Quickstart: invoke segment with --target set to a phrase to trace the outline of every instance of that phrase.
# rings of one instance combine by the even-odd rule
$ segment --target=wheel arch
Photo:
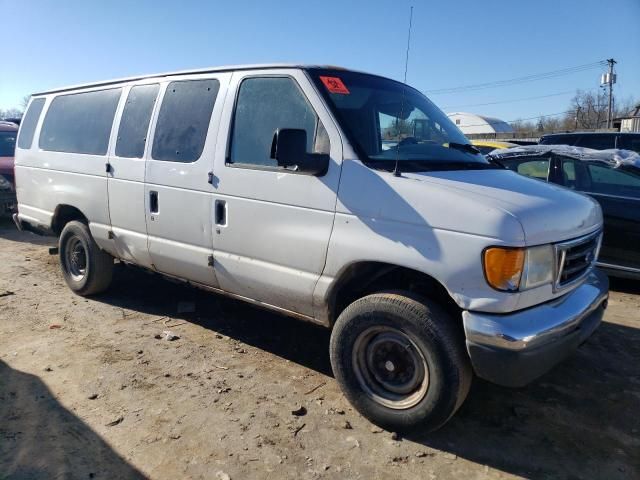
[[[329,291],[327,304],[330,326],[334,324],[341,312],[354,301],[366,295],[378,292],[392,290],[405,290],[413,294],[429,298],[437,302],[451,314],[453,318],[461,318],[461,310],[442,283],[432,276],[426,273],[406,267],[379,261],[362,261],[351,264],[344,268],[337,277]]]
[[[59,204],[55,208],[51,223],[51,230],[58,236],[59,236],[67,223],[76,220],[88,224],[88,219],[80,209],[71,205],[65,204]]]

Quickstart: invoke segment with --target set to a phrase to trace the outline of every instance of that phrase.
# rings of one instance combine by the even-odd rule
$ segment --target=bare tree
[[[625,116],[629,114],[640,102],[632,96],[629,96],[623,99],[615,98],[614,105],[614,111],[613,117],[616,118]]]
[[[530,121],[522,120],[518,119],[511,123],[511,125],[517,135],[526,136],[531,136],[532,132],[536,132],[536,124]]]
[[[0,119],[11,118],[21,118],[23,114],[23,110],[16,108],[12,108],[8,109],[0,109]]]
[[[583,129],[594,129],[606,127],[607,112],[608,104],[607,98],[604,90],[595,92],[585,91],[578,90],[576,94],[571,101],[570,112],[567,116],[574,119],[574,128]]]
[[[23,112],[25,111],[27,107],[31,97],[30,95],[24,95],[20,103],[20,107]]]

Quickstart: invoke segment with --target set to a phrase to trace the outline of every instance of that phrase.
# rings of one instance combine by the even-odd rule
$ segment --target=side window
[[[546,181],[548,178],[550,162],[548,158],[530,158],[528,159],[510,160],[508,159],[499,161],[506,167],[523,175]]]
[[[62,152],[98,155],[106,155],[114,116],[122,89],[115,89],[103,90],[56,96],[49,107],[44,120],[38,145],[44,150]]]
[[[240,86],[235,109],[229,159],[229,163],[233,163],[273,167],[277,167],[277,161],[271,158],[271,150],[274,134],[277,129],[287,128],[304,129],[307,133],[307,151],[317,153],[329,153],[329,139],[326,131],[313,110],[293,79],[286,77],[257,77],[244,79]]]
[[[612,195],[627,196],[635,198],[640,198],[640,174],[629,171],[611,168],[604,166],[593,164],[589,164],[588,169],[591,179],[591,191],[594,193],[599,193]]]
[[[115,152],[116,156],[131,158],[142,158],[144,151],[151,116],[158,92],[159,88],[158,84],[144,85],[134,86],[130,91],[122,115],[119,128]]]
[[[617,148],[635,151],[640,153],[640,135],[621,135],[618,139],[618,143]]]
[[[615,136],[611,135],[585,135],[580,137],[576,145],[582,147],[594,149],[599,150],[611,149],[615,148]]]
[[[575,190],[587,192],[591,190],[591,186],[590,177],[587,170],[586,162],[569,158],[560,158],[562,163],[562,177],[563,175],[562,185]]]
[[[15,153],[16,138],[17,130],[8,131],[4,131],[0,130],[0,157],[13,157]]]
[[[563,185],[567,187],[572,189],[576,189],[576,182],[577,184],[576,175],[576,166],[574,160],[563,160],[562,165]]]
[[[199,159],[203,151],[213,109],[219,88],[219,80],[211,79],[175,81],[168,84],[161,106],[155,130],[152,152],[152,159],[159,160],[181,162],[193,162]]]
[[[27,110],[24,117],[21,122],[18,141],[18,147],[22,149],[27,149],[31,148],[36,127],[38,122],[45,102],[45,98],[37,98],[32,101]]]
[[[578,140],[578,136],[574,135],[550,135],[542,138],[539,143],[542,144],[555,145],[559,144],[564,145],[575,145],[577,140]]]

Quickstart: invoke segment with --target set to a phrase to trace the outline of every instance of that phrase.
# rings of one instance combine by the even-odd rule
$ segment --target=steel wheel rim
[[[65,263],[67,271],[74,281],[79,281],[83,279],[86,274],[88,259],[87,252],[83,244],[79,238],[74,236],[68,240],[65,250]]]
[[[352,363],[355,374],[362,389],[368,397],[380,404],[393,409],[407,409],[414,406],[424,399],[429,387],[429,371],[428,364],[423,354],[412,339],[405,333],[392,327],[380,326],[366,329],[357,338],[354,344],[352,356]]]

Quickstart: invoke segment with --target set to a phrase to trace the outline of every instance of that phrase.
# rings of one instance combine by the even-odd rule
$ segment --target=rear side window
[[[542,137],[539,143],[547,145],[574,145],[578,139],[578,135],[553,135],[549,136]]]
[[[576,145],[581,147],[594,149],[599,150],[611,149],[615,148],[615,136],[611,135],[585,135],[580,137]]]
[[[122,88],[112,89],[57,96],[52,102],[45,117],[40,136],[39,144],[42,149],[51,151],[97,155],[105,155],[108,149],[109,139],[117,106]]]
[[[204,146],[211,116],[219,88],[219,82],[214,79],[172,81],[167,87],[160,110],[155,131],[152,152],[152,159],[179,162],[194,162],[201,156]]]
[[[635,151],[640,153],[640,135],[621,135],[618,139],[618,143],[617,148]]]
[[[329,153],[329,139],[326,131],[318,119],[315,113],[293,79],[286,77],[257,77],[246,79],[241,83],[236,104],[229,158],[230,163],[277,168],[277,161],[270,156],[275,130],[284,128],[303,129],[307,131],[307,151],[317,153]]]
[[[626,196],[640,199],[640,174],[635,172],[611,168],[594,164],[589,164],[588,168],[591,179],[591,192],[619,196]]]
[[[142,85],[133,87],[130,91],[121,118],[115,152],[116,156],[131,158],[142,158],[144,151],[147,138],[148,129],[153,109],[159,89],[158,83],[151,85]]]
[[[29,106],[21,123],[18,141],[18,147],[22,149],[27,149],[31,148],[36,127],[42,111],[45,102],[45,98],[38,98],[33,100]]]
[[[0,131],[0,157],[13,157],[15,152],[16,138],[17,131]]]

